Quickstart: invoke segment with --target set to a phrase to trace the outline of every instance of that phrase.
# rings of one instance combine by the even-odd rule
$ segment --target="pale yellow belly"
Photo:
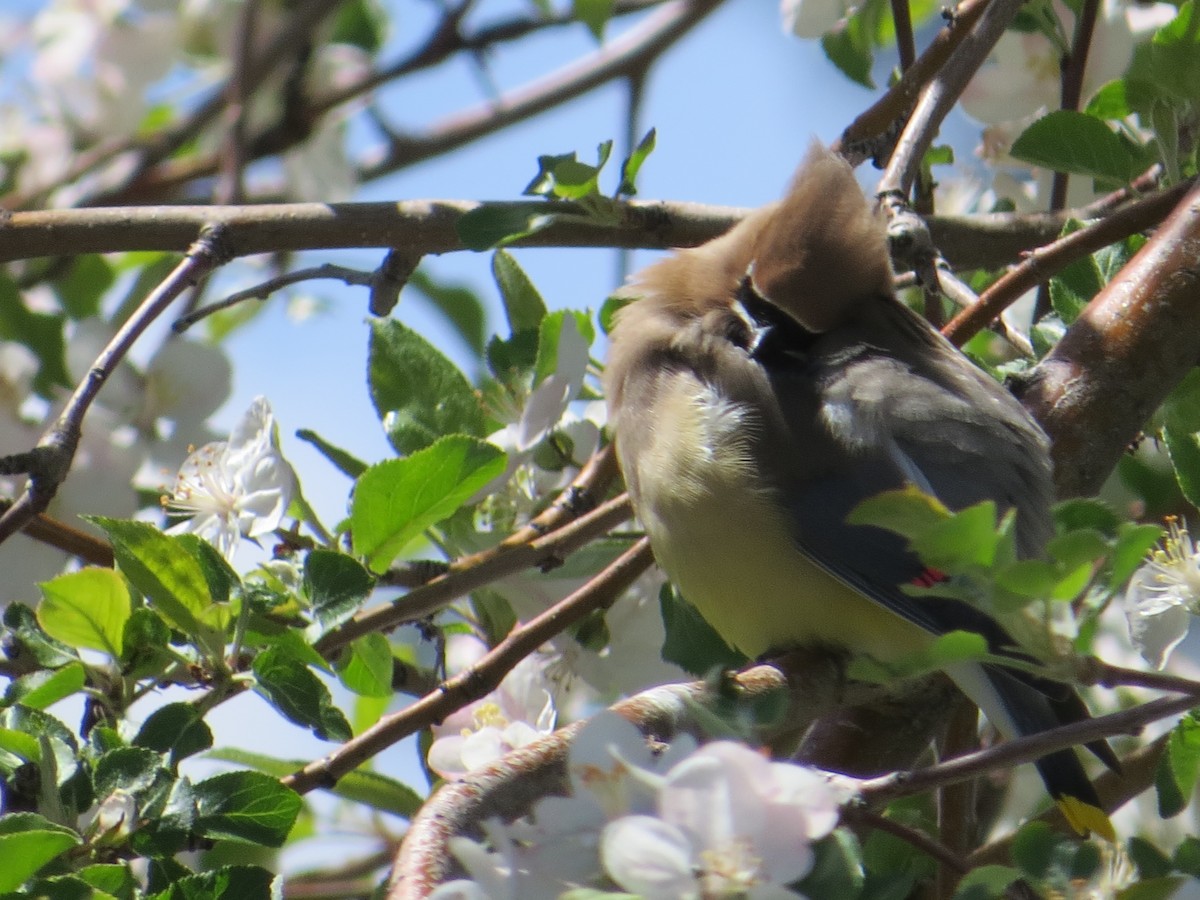
[[[797,550],[772,497],[759,487],[747,437],[748,429],[735,407],[713,403],[714,397],[705,386],[681,378],[674,401],[659,404],[660,418],[652,440],[634,459],[621,459],[624,466],[637,466],[635,504],[653,544],[656,557],[683,594],[726,641],[752,659],[767,652],[818,643],[867,654],[886,661],[917,651],[931,640],[928,633],[850,589],[812,563]]]
[[[759,503],[721,492],[684,504],[659,506],[656,514],[644,514],[657,558],[685,597],[727,642],[753,659],[771,651],[814,644],[842,647],[886,661],[917,651],[931,639],[925,631],[860,595],[808,561]]]

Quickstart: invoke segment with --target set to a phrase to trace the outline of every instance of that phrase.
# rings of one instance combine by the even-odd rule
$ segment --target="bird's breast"
[[[753,659],[771,651],[806,645],[847,646],[884,660],[911,652],[927,639],[925,632],[858,594],[811,562],[794,542],[785,502],[761,471],[764,415],[749,404],[739,404],[685,372],[660,385],[652,419],[639,439],[637,455],[624,453],[618,428],[618,449],[637,511],[651,539],[658,560],[685,597],[729,644]]]

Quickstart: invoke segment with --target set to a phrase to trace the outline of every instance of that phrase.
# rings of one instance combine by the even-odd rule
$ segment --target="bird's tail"
[[[955,666],[949,674],[1007,738],[1035,735],[1059,726],[1088,718],[1088,710],[1077,694],[1067,685],[993,665]],[[1036,761],[1035,765],[1049,793],[1072,828],[1081,835],[1095,834],[1115,844],[1116,832],[1075,750],[1068,748],[1047,754]],[[1113,771],[1120,772],[1119,762],[1107,743],[1103,740],[1087,744],[1088,748]]]

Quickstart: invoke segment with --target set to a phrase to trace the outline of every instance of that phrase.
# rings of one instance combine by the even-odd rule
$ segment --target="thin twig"
[[[896,36],[899,61],[899,66],[902,72],[907,70],[915,63],[916,55],[913,27],[908,0],[891,0],[891,8]]]
[[[924,155],[933,141],[944,118],[951,110],[966,86],[1021,8],[1025,0],[991,0],[973,29],[961,42],[922,93],[899,139],[876,192],[881,195],[908,196]]]
[[[188,118],[158,136],[154,141],[139,148],[138,164],[124,184],[87,201],[93,205],[117,204],[130,201],[134,195],[144,195],[147,188],[156,182],[150,173],[161,162],[189,141],[201,134],[207,126],[220,118],[228,100],[228,83],[217,87],[207,100],[201,102]],[[306,46],[313,29],[325,18],[336,12],[340,5],[326,0],[308,0],[289,7],[284,27],[266,46],[252,56],[250,63],[240,74],[244,96],[250,96],[274,72],[293,58],[297,47]],[[218,164],[213,160],[207,174],[213,174]]]
[[[497,103],[487,103],[451,116],[430,128],[424,136],[396,138],[382,159],[365,167],[359,175],[366,182],[434,156],[440,155],[583,95],[613,80],[643,70],[650,61],[660,56],[716,9],[724,0],[678,0],[664,5],[640,23],[606,44],[587,58],[574,62],[539,80],[508,93]]]
[[[1061,108],[1065,110],[1078,110],[1081,99],[1086,69],[1099,8],[1101,0],[1084,0],[1076,22],[1070,54],[1064,61],[1061,74]],[[1049,208],[1052,212],[1062,209],[1066,204],[1069,173],[1055,171],[1050,195]]]
[[[895,820],[863,807],[848,807],[843,811],[842,820],[848,824],[865,826],[887,833],[912,846],[960,876],[966,874],[969,870],[965,859],[946,846],[917,829],[909,827]]]
[[[114,557],[111,545],[103,539],[74,527],[45,514],[37,514],[21,531],[26,537],[74,556],[88,564],[109,568],[114,565]],[[4,498],[0,503],[0,513],[6,510],[15,502]]]
[[[361,735],[344,744],[332,754],[281,780],[283,784],[302,794],[319,787],[329,787],[366,760],[405,737],[440,721],[454,711],[495,689],[507,673],[545,642],[595,610],[612,604],[654,561],[648,542],[644,537],[581,588],[526,624],[517,627],[474,666],[445,682],[436,690],[401,711],[385,717]]]
[[[531,567],[558,565],[570,553],[611,529],[632,515],[627,496],[622,495],[566,526],[528,543],[507,544],[496,550],[453,563],[450,571],[388,604],[370,609],[320,639],[315,646],[318,652],[328,656],[360,636],[373,632],[387,632],[405,623],[419,620],[443,608],[455,600],[497,579]]]
[[[1187,711],[1198,703],[1195,695],[1182,697],[1160,698],[1130,709],[1068,724],[1034,735],[1005,741],[992,747],[914,771],[896,773],[863,781],[861,785],[862,796],[873,805],[885,804],[898,797],[909,796],[983,775],[991,771],[1037,760],[1050,753],[1121,734],[1135,734],[1146,724]]]
[[[204,318],[248,300],[265,300],[272,294],[286,287],[306,281],[327,279],[340,281],[349,286],[371,286],[375,273],[327,263],[316,266],[289,272],[233,294],[221,300],[205,305],[175,320],[172,326],[175,332],[183,332]]]
[[[225,135],[220,156],[220,172],[213,198],[218,204],[241,203],[244,197],[243,172],[246,162],[245,124],[250,94],[247,77],[252,63],[251,51],[258,17],[259,0],[244,0],[235,32],[232,53],[232,74],[227,84],[223,117],[225,121]]]
[[[725,0],[673,0],[590,56],[569,65],[526,86],[511,91],[495,103],[486,103],[458,112],[429,127],[423,135],[393,134],[390,146],[380,159],[362,167],[357,180],[364,183],[458,148],[572,100],[640,68],[663,54]],[[137,185],[140,191],[157,193],[212,173],[212,160],[191,160],[163,165],[154,176]]]
[[[887,152],[880,154],[877,139],[897,132],[899,125],[908,115],[921,90],[941,69],[950,55],[971,30],[986,7],[989,0],[965,0],[954,9],[948,26],[940,31],[924,52],[906,69],[897,83],[852,122],[830,148],[855,164],[867,158],[885,159],[890,155],[891,145],[886,146]]]
[[[1077,110],[1080,102],[1087,63],[1099,6],[1099,0],[1084,0],[1076,21],[1070,54],[1062,61],[1060,101],[1061,108],[1065,110]],[[1066,206],[1070,174],[1063,171],[1054,171],[1052,178],[1048,207],[1050,212],[1056,212]],[[1035,307],[1034,317],[1037,321],[1050,310],[1049,286],[1044,283],[1039,286]]]
[[[1126,205],[1104,219],[1063,237],[1044,247],[1030,252],[1024,261],[1011,269],[984,291],[975,305],[954,317],[942,331],[948,339],[960,346],[971,338],[1023,294],[1041,282],[1047,280],[1071,262],[1161,222],[1195,184],[1194,180],[1180,183],[1166,190]]]
[[[102,351],[68,401],[58,419],[43,435],[37,447],[29,455],[29,481],[21,496],[0,518],[0,543],[22,528],[38,513],[44,512],[70,470],[82,432],[83,420],[101,388],[141,335],[182,293],[231,257],[224,229],[218,226],[207,227],[189,249],[187,255],[146,298]]]

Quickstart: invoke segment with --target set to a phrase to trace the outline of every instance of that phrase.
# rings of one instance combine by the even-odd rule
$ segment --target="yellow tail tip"
[[[1113,844],[1117,844],[1117,836],[1113,825],[1107,814],[1101,809],[1076,797],[1060,796],[1055,801],[1066,820],[1077,833],[1084,837],[1094,834]]]

